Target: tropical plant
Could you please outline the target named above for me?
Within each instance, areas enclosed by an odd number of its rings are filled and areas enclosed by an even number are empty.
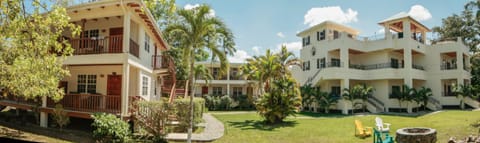
[[[359,96],[359,99],[363,100],[362,101],[362,107],[364,113],[366,109],[366,104],[369,97],[372,96],[373,93],[375,89],[371,86],[361,85],[356,85],[361,87],[358,88],[362,89],[359,91],[361,91]]]
[[[0,89],[3,89],[3,95],[12,95],[29,99],[37,99],[37,97],[49,97],[56,101],[60,100],[64,96],[63,89],[58,89],[58,84],[61,79],[69,74],[69,70],[65,69],[62,63],[65,58],[73,53],[73,49],[67,40],[62,38],[64,32],[70,31],[72,38],[80,33],[79,27],[69,21],[66,9],[61,6],[61,1],[19,0],[13,1],[0,1],[0,70]]]
[[[362,93],[362,87],[360,86],[355,86],[349,89],[350,88],[344,88],[343,92],[342,97],[345,101],[350,101],[351,105],[354,106],[355,104],[355,100],[359,98]],[[352,109],[352,115],[354,111]]]
[[[267,49],[265,55],[259,56],[254,56],[253,58],[247,59],[248,64],[242,66],[241,69],[242,75],[246,76],[247,78],[258,81],[259,86],[259,90],[258,95],[262,95],[266,92],[270,92],[270,85],[271,81],[287,75],[281,73],[281,71],[285,68],[281,66],[283,65],[278,63],[283,62],[284,61],[280,61],[277,55],[273,53],[268,49]]]
[[[291,115],[295,115],[296,112],[298,112],[301,106],[301,102],[300,90],[295,80],[289,77],[285,77],[278,80],[273,81],[271,92],[265,93],[256,104],[257,112],[263,117],[267,123],[273,124],[282,122],[287,116]]]
[[[188,69],[189,89],[191,91],[195,91],[195,86],[193,85],[195,82],[194,66],[196,54],[202,52],[206,49],[212,52],[214,57],[218,57],[220,60],[220,68],[222,73],[226,73],[229,66],[226,55],[226,51],[231,54],[235,51],[234,44],[234,37],[232,33],[220,19],[211,14],[211,8],[207,5],[201,5],[191,9],[181,9],[177,11],[178,17],[178,21],[175,22],[168,25],[165,31],[168,37],[175,37],[173,38],[168,38],[174,40],[169,42],[174,43],[179,47],[183,49],[182,53],[183,61]],[[193,125],[193,100],[194,92],[191,92],[190,97],[190,127],[188,131],[188,137],[190,142]]]
[[[61,129],[63,129],[63,127],[70,123],[70,119],[66,112],[61,104],[56,104],[55,109],[53,111],[53,118],[57,124],[60,128]]]
[[[406,104],[407,109],[409,107],[409,103],[412,101],[414,101],[414,94],[413,94],[415,90],[415,89],[408,86],[409,85],[404,84],[402,87],[402,91],[401,89],[398,93],[397,99],[399,102],[400,108],[402,104],[400,103],[405,102]]]
[[[428,103],[429,99],[430,96],[434,96],[432,94],[432,90],[429,88],[423,87],[417,90],[413,90],[415,96],[414,97],[414,101],[418,104],[422,104],[424,106],[424,110],[426,110],[426,107]]]
[[[315,95],[315,102],[322,108],[323,108],[325,113],[329,113],[330,109],[331,106],[336,104],[338,102],[339,98],[338,96],[331,93],[319,91],[317,91]]]
[[[461,109],[465,109],[465,100],[467,97],[471,97],[472,99],[473,95],[474,91],[475,91],[473,86],[471,85],[467,85],[457,84],[459,85],[453,84],[453,92],[460,100],[460,105]]]
[[[93,136],[97,141],[102,142],[129,142],[131,138],[131,136],[129,128],[129,124],[121,119],[112,114],[102,113],[96,113],[91,117],[95,120],[92,124],[92,125],[95,129],[93,132]]]
[[[313,88],[311,84],[306,84],[308,85],[304,85],[300,87],[301,94],[302,100],[302,105],[303,105],[309,108],[310,109],[315,100],[316,89],[314,87]]]

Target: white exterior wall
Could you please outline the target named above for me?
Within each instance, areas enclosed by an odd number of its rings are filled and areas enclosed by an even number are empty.
[[[107,93],[107,83],[108,75],[112,75],[113,72],[116,72],[117,75],[122,75],[122,66],[120,65],[114,65],[110,66],[72,66],[67,68],[70,70],[70,76],[65,77],[62,81],[67,81],[68,83],[68,93],[76,93],[77,91],[78,79],[78,75],[96,75],[97,77],[96,89],[97,93],[104,95],[108,94]]]

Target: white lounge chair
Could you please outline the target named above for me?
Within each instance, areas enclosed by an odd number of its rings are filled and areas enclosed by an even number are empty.
[[[379,117],[377,117],[375,118],[377,130],[381,132],[389,132],[390,126],[392,124],[388,123],[383,123],[382,119]]]

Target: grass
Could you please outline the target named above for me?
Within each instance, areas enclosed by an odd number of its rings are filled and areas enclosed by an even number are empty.
[[[265,142],[285,143],[296,142],[313,142],[358,143],[371,143],[373,139],[372,137],[361,139],[354,136],[354,120],[359,119],[366,126],[374,127],[374,117],[380,116],[385,123],[391,123],[390,135],[395,136],[395,131],[400,128],[409,127],[429,127],[437,130],[437,134],[438,142],[447,142],[450,136],[454,136],[458,138],[463,138],[472,134],[476,134],[478,130],[469,125],[480,118],[480,112],[472,111],[444,111],[438,113],[415,117],[389,115],[360,115],[350,116],[330,114],[324,114],[306,113],[298,114],[297,117],[289,117],[285,123],[277,125],[264,125],[260,116],[255,113],[229,114],[212,114],[225,124],[225,135],[215,142],[235,143],[252,142],[258,143]]]

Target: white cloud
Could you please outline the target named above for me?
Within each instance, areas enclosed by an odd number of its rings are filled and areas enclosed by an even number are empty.
[[[432,18],[432,16],[428,9],[427,9],[421,5],[413,5],[410,9],[408,13],[411,17],[419,21],[423,21],[428,20]]]
[[[186,4],[184,7],[184,9],[189,10],[193,9],[200,6],[200,4]],[[210,9],[208,16],[213,17],[215,17],[215,11],[212,9]]]
[[[282,32],[278,32],[277,35],[277,36],[281,38],[285,38],[285,36]]]
[[[385,30],[386,29],[382,28],[378,30],[377,33],[385,33]]]
[[[282,45],[285,45],[287,47],[287,51],[289,51],[295,54],[296,57],[299,57],[300,50],[302,47],[302,43],[300,42],[291,42],[289,43],[284,43],[277,45],[277,48],[273,51],[276,52],[280,52]]]
[[[345,11],[342,10],[340,6],[331,6],[329,7],[322,7],[312,8],[305,14],[304,19],[304,24],[308,24],[309,26],[313,26],[322,22],[329,20],[339,23],[343,24],[353,22],[357,22],[358,20],[357,16],[359,11],[355,11],[350,8],[349,8]]]
[[[260,48],[262,47],[258,46],[254,46],[253,48],[252,46],[252,49],[255,53],[255,55],[260,55]]]
[[[237,50],[234,54],[233,56],[229,56],[228,58],[229,62],[234,63],[245,63],[246,61],[246,59],[253,57],[249,55],[248,54],[246,51],[242,50]]]

